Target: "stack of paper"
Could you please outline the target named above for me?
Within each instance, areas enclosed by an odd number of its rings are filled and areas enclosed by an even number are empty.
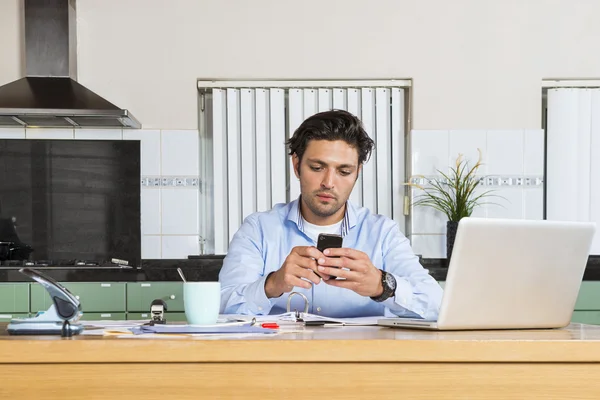
[[[277,330],[247,325],[243,326],[236,325],[232,326],[223,323],[223,326],[210,326],[188,325],[143,325],[129,329],[136,335],[143,334],[243,334],[247,333],[262,334],[271,334],[276,333]]]

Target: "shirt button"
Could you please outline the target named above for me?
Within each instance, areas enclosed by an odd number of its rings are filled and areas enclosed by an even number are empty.
[[[317,307],[317,312],[321,312],[321,307]]]
[[[262,311],[263,309],[260,305],[258,308],[259,311]]]

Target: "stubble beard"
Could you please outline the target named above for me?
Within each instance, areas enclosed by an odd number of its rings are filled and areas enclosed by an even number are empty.
[[[312,213],[317,216],[321,218],[326,218],[331,216],[335,214],[339,211],[342,206],[337,198],[328,203],[329,204],[319,201],[315,194],[310,196],[305,203]]]

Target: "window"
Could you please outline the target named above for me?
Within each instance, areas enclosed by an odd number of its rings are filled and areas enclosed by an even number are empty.
[[[403,232],[405,225],[404,208],[405,186],[405,134],[408,130],[407,103],[410,81],[401,80],[366,81],[199,81],[202,190],[200,227],[206,253],[225,254],[230,240],[246,216],[254,212],[267,210],[277,203],[288,202],[298,197],[300,190],[291,167],[291,160],[286,151],[285,141],[306,118],[318,112],[334,109],[343,109],[359,116],[376,145],[370,160],[366,163],[349,200],[398,221]]]
[[[553,220],[592,221],[600,224],[600,82],[572,81],[546,82],[545,99],[546,159],[546,219]],[[597,232],[592,243],[590,254],[596,255],[600,254],[600,233]]]

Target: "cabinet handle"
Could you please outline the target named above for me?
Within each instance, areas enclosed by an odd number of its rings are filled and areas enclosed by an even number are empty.
[[[171,295],[170,298],[172,300],[174,300],[176,296],[175,295]]]

